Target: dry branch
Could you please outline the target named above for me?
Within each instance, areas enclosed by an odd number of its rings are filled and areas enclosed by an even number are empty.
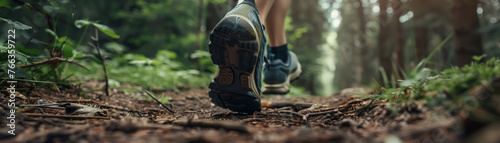
[[[300,118],[304,116],[303,114],[292,111],[286,110],[281,110],[277,112],[280,113],[288,113],[292,114],[292,115]]]
[[[182,127],[173,125],[169,125],[153,124],[147,124],[143,125],[137,125],[137,128],[141,130],[142,129],[158,129],[169,130],[182,131]]]
[[[95,29],[95,37],[91,37],[91,39],[95,41],[95,45],[91,42],[89,42],[89,45],[95,48],[96,48],[99,58],[101,61],[103,69],[105,81],[105,92],[108,97],[109,95],[109,82],[106,68],[104,59],[102,54],[101,53],[100,49],[99,42],[98,28],[96,26]]]
[[[109,117],[90,116],[80,116],[64,115],[50,115],[44,114],[28,113],[24,113],[26,116],[31,117],[40,117],[57,118],[74,119],[105,119],[109,120],[111,118]]]
[[[146,91],[147,95],[148,95],[154,99],[155,100],[161,105],[169,111],[173,113],[176,113],[174,111],[169,108],[158,99],[148,91]]]
[[[302,109],[311,107],[311,106],[315,104],[309,103],[303,103],[287,102],[276,102],[266,101],[262,101],[261,103],[263,108],[276,108],[289,107],[298,108]]]
[[[336,109],[332,110],[326,111],[321,112],[309,113],[303,116],[302,117],[303,120],[307,121],[309,117],[317,116],[322,115],[337,113],[338,113],[340,112]]]
[[[251,128],[250,128],[243,124],[235,122],[231,122],[214,120],[194,119],[191,119],[187,120],[177,120],[173,122],[173,124],[186,127],[201,127],[216,128],[220,128],[228,130],[236,131],[246,133],[250,133],[252,132]]]
[[[60,100],[56,102],[61,103],[69,102],[73,103],[91,103],[99,105],[101,105],[101,104],[91,99],[69,99],[67,100]]]
[[[19,67],[24,68],[35,66],[47,64],[45,65],[58,65],[59,63],[66,62],[74,64],[79,66],[87,70],[88,71],[90,71],[91,70],[86,67],[76,62],[65,59],[63,59],[59,57],[53,57],[53,58],[40,61],[24,65],[19,65]]]

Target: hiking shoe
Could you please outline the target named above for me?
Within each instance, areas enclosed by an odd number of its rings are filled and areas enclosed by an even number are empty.
[[[221,107],[230,109],[231,111],[250,113],[261,110],[260,98],[261,90],[261,76],[263,68],[264,54],[266,42],[264,34],[264,28],[261,23],[259,18],[259,14],[255,4],[246,1],[239,4],[224,17],[214,28],[210,35],[209,51],[211,54],[211,58],[214,64],[218,65],[218,69],[213,80],[209,86],[209,95],[213,103]]]
[[[263,94],[287,94],[290,90],[290,82],[298,78],[302,74],[301,66],[296,55],[292,52],[288,50],[288,58],[285,63],[281,59],[275,58],[274,60],[271,56],[269,63],[264,70],[264,80],[265,86],[264,84]]]

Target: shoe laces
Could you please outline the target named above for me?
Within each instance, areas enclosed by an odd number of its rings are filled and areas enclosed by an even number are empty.
[[[264,67],[266,68],[269,68],[271,61],[274,60],[275,56],[275,54],[271,53],[269,53],[268,56],[264,56],[264,65],[265,63]]]

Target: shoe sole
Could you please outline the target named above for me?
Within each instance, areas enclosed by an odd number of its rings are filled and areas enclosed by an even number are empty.
[[[256,65],[260,49],[260,39],[257,38],[257,32],[250,20],[244,17],[236,15],[225,16],[216,26],[210,35],[209,51],[214,64],[219,66],[213,81],[209,84],[209,95],[213,103],[221,107],[230,109],[231,111],[250,113],[261,110],[260,97],[260,93],[255,83]]]
[[[298,63],[297,68],[295,71],[288,75],[287,80],[286,78],[285,82],[277,84],[265,84],[263,88],[263,94],[286,94],[290,92],[290,83],[299,78],[302,72],[300,63]]]

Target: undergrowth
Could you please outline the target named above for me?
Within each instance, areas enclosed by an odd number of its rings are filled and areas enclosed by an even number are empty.
[[[143,86],[147,89],[172,89],[177,91],[186,88],[205,88],[213,77],[212,72],[205,72],[193,69],[183,69],[181,64],[175,60],[176,54],[172,52],[164,50],[160,50],[157,54],[155,58],[148,58],[142,55],[129,53],[119,57],[116,57],[111,60],[107,61],[106,65],[108,69],[108,76],[112,87],[119,87],[121,83],[126,83]],[[80,70],[72,70],[68,71],[68,74],[74,74],[76,79],[81,80],[88,80],[86,79],[98,80],[102,80],[102,69],[99,63],[91,62],[83,62],[82,65],[90,68],[91,72]],[[204,53],[204,56],[200,56],[200,61],[209,59],[208,55]],[[216,67],[211,67],[205,64],[206,70],[211,70]]]
[[[375,87],[381,91],[379,95],[368,96],[366,97],[386,101],[390,105],[395,106],[394,110],[400,107],[415,105],[422,105],[429,108],[434,108],[439,106],[447,108],[446,111],[455,111],[463,109],[473,110],[479,106],[478,104],[480,104],[474,96],[477,96],[469,90],[493,81],[495,79],[500,77],[500,59],[494,57],[485,62],[482,62],[485,55],[473,57],[474,61],[471,64],[460,67],[453,67],[440,71],[432,69],[426,67],[436,52],[440,51],[445,43],[454,35],[450,34],[447,38],[430,53],[428,57],[417,65],[410,71],[406,73],[402,70],[401,73],[404,80],[395,81],[394,76],[390,76],[392,82],[389,82],[388,75],[386,75],[384,69],[380,69],[382,76],[384,86],[382,86],[378,83],[375,84],[379,87]]]
[[[397,106],[407,106],[413,104],[421,104],[427,107],[432,108],[439,106],[444,106],[451,107],[447,110],[466,109],[473,109],[477,107],[479,103],[474,97],[475,95],[469,91],[477,86],[482,86],[496,78],[500,78],[500,59],[496,58],[492,58],[485,62],[478,62],[483,57],[475,57],[476,61],[462,67],[455,67],[446,69],[442,71],[433,70],[428,68],[423,68],[419,70],[415,70],[406,77],[405,80],[397,81],[398,87],[381,88],[381,94],[367,97],[386,101],[390,104]]]

